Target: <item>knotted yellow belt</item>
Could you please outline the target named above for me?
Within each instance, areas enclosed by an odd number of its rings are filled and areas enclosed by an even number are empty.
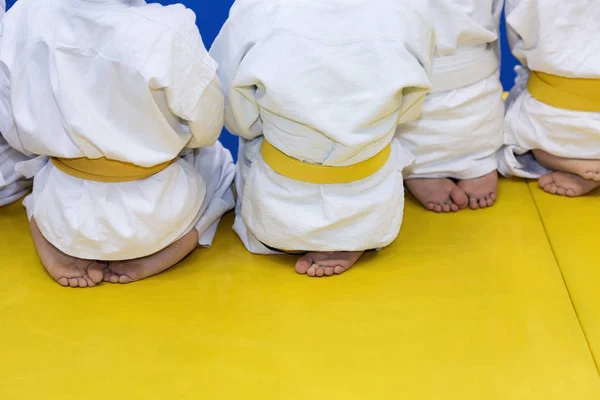
[[[279,174],[298,181],[316,184],[340,184],[354,182],[369,177],[378,171],[385,165],[389,158],[391,153],[391,145],[386,146],[382,151],[371,158],[353,165],[345,166],[328,166],[306,163],[285,154],[272,145],[267,140],[263,140],[261,148],[261,155],[266,164]]]
[[[558,108],[576,111],[593,112],[600,112],[600,79],[591,79],[569,78],[538,72],[532,71],[528,83],[528,89],[531,95],[542,103]]]
[[[169,161],[152,167],[142,167],[134,164],[102,158],[97,159],[81,158],[70,159],[53,157],[51,160],[55,167],[67,174],[74,177],[86,180],[101,182],[129,182],[148,178],[166,169],[173,161]]]

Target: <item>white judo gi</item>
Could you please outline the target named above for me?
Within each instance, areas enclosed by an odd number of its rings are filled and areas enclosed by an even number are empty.
[[[224,102],[221,84],[216,74],[216,65],[205,49],[195,23],[195,14],[181,5],[165,7],[155,4],[130,7],[128,0],[19,0],[4,20],[0,50],[0,128],[11,145],[21,151],[42,156],[17,167],[35,177],[33,193],[24,200],[29,216],[34,217],[44,237],[64,253],[85,259],[124,260],[150,255],[166,247],[196,227],[200,234],[200,245],[211,245],[220,216],[234,206],[232,183],[235,170],[230,153],[217,142],[223,123]],[[65,158],[110,159],[146,168],[173,161],[165,169],[146,179],[113,183],[79,179],[58,169],[46,156]]]
[[[405,178],[442,178],[469,179],[483,176],[497,169],[495,154],[502,145],[502,132],[504,109],[502,98],[502,88],[499,78],[499,21],[504,0],[429,0],[430,8],[436,34],[436,50],[433,62],[432,92],[427,96],[419,120],[398,127],[397,138],[415,157],[417,161],[405,171]]]
[[[390,145],[397,125],[416,118],[425,95],[430,87],[429,73],[433,46],[432,28],[428,18],[426,3],[419,0],[249,0],[238,0],[232,7],[229,18],[209,52],[218,63],[226,95],[225,124],[230,131],[240,137],[239,161],[237,165],[236,186],[239,197],[234,228],[250,252],[268,254],[275,249],[289,251],[357,251],[387,246],[396,238],[402,222],[404,199],[402,169],[413,161],[412,156],[394,142],[390,157],[382,168],[370,176],[350,183],[318,184],[288,178],[275,172],[263,159],[260,149],[263,138],[289,157],[314,165],[349,166],[371,158]]]
[[[13,202],[24,196],[30,189],[32,182],[26,179],[19,173],[15,169],[15,165],[20,162],[28,159],[28,157],[12,148],[6,141],[0,132],[0,206],[4,206]],[[6,8],[6,0],[0,0],[0,20],[4,16]]]
[[[519,71],[516,85],[509,98],[504,131],[504,148],[498,154],[501,172],[505,175],[536,179],[549,172],[535,161],[529,150],[540,149],[559,157],[600,160],[600,113],[568,110],[554,107],[537,100],[527,90],[529,70],[569,78],[600,79],[600,25],[600,2],[593,0],[568,1],[554,0],[507,0],[506,9],[509,39],[513,53],[525,67]]]

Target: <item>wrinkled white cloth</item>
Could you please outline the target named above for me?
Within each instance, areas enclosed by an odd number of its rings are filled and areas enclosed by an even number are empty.
[[[231,155],[216,142],[223,124],[223,95],[215,63],[208,55],[196,26],[194,13],[182,6],[140,5],[133,7],[121,0],[19,0],[3,20],[0,50],[0,129],[9,143],[19,151],[42,156],[17,166],[18,171],[35,176],[33,193],[24,200],[29,216],[34,217],[43,235],[61,251],[80,258],[104,260],[122,260],[150,255],[168,246],[196,226],[201,236],[200,245],[211,245],[216,224],[224,212],[233,207],[232,183],[234,171]],[[168,168],[150,178],[133,182],[107,183],[82,180],[62,173],[44,156],[97,158],[104,157],[148,167],[176,159]]]
[[[600,113],[583,112],[561,109],[547,105],[532,97],[526,88],[529,70],[572,78],[585,78],[600,79],[600,41],[593,39],[600,37],[600,2],[593,0],[583,0],[575,2],[566,2],[558,0],[507,0],[506,11],[509,39],[513,53],[525,67],[518,69],[517,82],[509,98],[504,130],[504,147],[498,154],[499,170],[503,175],[535,179],[550,172],[535,161],[529,150],[540,149],[559,157],[600,160]]]
[[[226,93],[226,127],[241,138],[236,183],[239,199],[234,229],[251,252],[269,254],[275,249],[291,251],[356,251],[384,247],[396,238],[402,222],[404,195],[401,170],[412,161],[412,156],[395,143],[388,163],[377,173],[363,180],[347,184],[318,185],[296,181],[277,174],[263,161],[259,150],[263,136],[277,148],[292,157],[310,163],[334,166],[346,166],[366,160],[377,154],[391,142],[397,125],[416,118],[425,95],[430,88],[429,74],[433,49],[433,34],[426,3],[416,0],[237,0],[210,52],[217,62]]]
[[[30,158],[12,148],[4,139],[0,134],[0,207],[14,202],[26,195],[32,186],[32,181],[26,178],[15,170],[16,165],[21,162]]]
[[[415,121],[398,127],[396,135],[401,144],[415,156],[416,160],[405,172],[405,178],[440,178],[471,179],[485,175],[497,169],[495,154],[502,145],[502,131],[504,112],[501,84],[499,80],[499,24],[503,0],[429,0],[436,33],[436,50],[433,65],[432,93],[427,96],[420,117]]]
[[[31,186],[31,180],[27,180],[20,174],[15,171],[15,165],[20,162],[28,159],[28,157],[12,148],[4,139],[0,132],[0,207],[12,203],[27,194]],[[0,0],[0,19],[4,16],[6,8],[6,0]]]

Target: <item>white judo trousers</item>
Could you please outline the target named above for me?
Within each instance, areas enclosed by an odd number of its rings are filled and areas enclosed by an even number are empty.
[[[471,179],[485,175],[497,169],[495,154],[502,145],[502,132],[504,109],[502,98],[502,88],[499,78],[499,21],[504,0],[429,0],[430,8],[436,34],[436,49],[433,65],[432,92],[426,98],[420,117],[415,121],[399,126],[396,135],[401,144],[415,156],[416,160],[405,172],[405,178],[440,178]]]
[[[18,165],[16,169],[29,176],[35,176],[33,192],[25,201],[29,217],[34,217],[44,237],[64,253],[80,258],[100,260],[124,260],[150,255],[168,246],[195,227],[200,233],[199,245],[208,246],[212,243],[221,215],[234,207],[233,189],[234,165],[230,153],[217,142],[223,123],[224,100],[214,61],[209,57],[196,26],[194,13],[182,6],[165,7],[136,1],[133,8],[127,0],[84,1],[56,0],[27,0],[18,2],[4,20],[0,49],[0,62],[6,67],[0,74],[0,128],[9,143],[18,150],[38,157]],[[174,160],[167,168],[149,178],[130,182],[111,183],[80,179],[64,173],[48,161],[48,156],[67,158],[107,158],[147,168]]]
[[[404,200],[402,170],[414,160],[396,141],[392,145],[392,153],[384,168],[367,178],[347,184],[314,184],[291,179],[277,173],[261,158],[260,147],[264,138],[287,155],[307,163],[331,166],[345,166],[359,163],[376,155],[392,142],[397,124],[416,119],[426,92],[430,89],[429,73],[433,48],[433,34],[425,2],[413,0],[287,0],[238,0],[232,7],[229,18],[210,50],[211,56],[217,61],[226,96],[225,124],[229,131],[241,138],[236,180],[238,199],[234,229],[250,252],[265,254],[281,251],[358,251],[388,246],[397,236],[402,223]]]
[[[553,107],[537,100],[527,90],[529,70],[570,78],[600,79],[600,42],[596,38],[600,37],[600,2],[593,0],[583,0],[575,2],[568,2],[557,0],[507,0],[506,11],[509,39],[513,53],[522,64],[516,84],[508,99],[504,131],[504,147],[498,154],[501,174],[536,179],[549,172],[534,159],[529,150],[540,149],[559,157],[600,160],[600,113],[572,111]]]
[[[9,204],[23,197],[30,189],[32,184],[31,180],[27,180],[19,173],[15,169],[16,164],[20,162],[28,159],[28,157],[12,148],[6,141],[0,132],[0,207]],[[0,0],[0,21],[3,17],[6,9],[6,0]]]

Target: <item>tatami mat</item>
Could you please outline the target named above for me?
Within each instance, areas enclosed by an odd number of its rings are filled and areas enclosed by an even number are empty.
[[[38,262],[29,236],[25,214],[18,204],[0,210],[0,399],[87,400],[104,399],[261,399],[344,399],[579,400],[600,399],[600,381],[589,350],[526,183],[503,180],[499,204],[490,210],[436,216],[409,202],[402,234],[396,244],[378,254],[369,254],[356,269],[340,277],[319,280],[295,275],[292,257],[263,257],[248,255],[231,230],[232,216],[225,218],[213,249],[200,250],[174,270],[143,282],[124,286],[104,284],[92,289],[64,289],[50,280]],[[589,221],[592,205],[583,201],[581,220]],[[598,262],[590,256],[584,260],[590,268]],[[588,278],[585,285],[593,299],[593,286]]]
[[[598,365],[600,366],[600,252],[600,190],[581,198],[567,198],[548,194],[540,190],[536,182],[531,182],[530,186],[557,260],[559,264],[576,310]]]

